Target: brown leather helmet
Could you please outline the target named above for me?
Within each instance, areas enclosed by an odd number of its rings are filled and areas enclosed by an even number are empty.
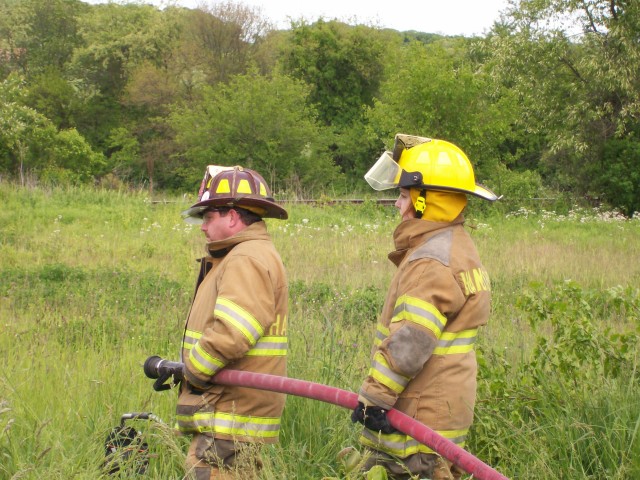
[[[182,213],[184,218],[202,218],[206,210],[211,207],[238,207],[251,211],[264,218],[288,219],[288,215],[285,209],[275,203],[270,190],[263,177],[254,170],[244,168],[240,166],[227,167],[208,165],[198,193],[198,202]]]

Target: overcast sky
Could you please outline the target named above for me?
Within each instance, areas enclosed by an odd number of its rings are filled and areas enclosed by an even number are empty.
[[[279,28],[283,29],[289,26],[288,18],[314,21],[321,17],[328,20],[336,18],[351,23],[362,23],[391,28],[401,31],[410,30],[448,35],[481,35],[487,32],[507,4],[507,0],[323,0],[312,1],[298,0],[239,0],[232,2],[260,8],[263,15],[271,20]],[[142,2],[136,0],[135,3],[149,3],[160,6],[170,3],[192,8],[198,6],[202,0],[146,0]],[[103,3],[109,0],[84,0],[89,3]],[[215,4],[215,0],[207,0],[207,4]],[[118,0],[114,3],[128,3],[124,0]]]

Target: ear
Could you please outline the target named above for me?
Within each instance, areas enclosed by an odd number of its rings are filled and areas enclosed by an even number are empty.
[[[242,219],[239,214],[235,209],[232,209],[228,211],[227,215],[229,218],[229,227],[233,229],[234,228],[238,227],[239,225],[243,225]]]

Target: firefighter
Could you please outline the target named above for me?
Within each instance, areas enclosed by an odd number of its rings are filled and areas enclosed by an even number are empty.
[[[395,204],[402,216],[393,236],[396,249],[388,257],[397,266],[379,320],[372,350],[370,370],[359,391],[359,403],[352,413],[352,421],[364,424],[360,440],[367,453],[364,471],[381,464],[393,479],[426,478],[437,480],[460,478],[461,471],[427,447],[391,427],[385,411],[394,408],[414,418],[462,447],[472,422],[476,391],[477,366],[474,349],[479,327],[487,323],[489,317],[491,290],[489,278],[471,238],[465,229],[463,212],[469,194],[491,201],[498,199],[493,192],[476,183],[472,165],[461,149],[446,141],[402,134],[397,134],[392,152],[385,152],[364,177],[374,190],[399,188],[399,196]]]
[[[287,219],[287,212],[275,202],[263,177],[255,171],[245,168],[208,166],[199,193],[199,201],[183,213],[184,219],[199,221],[206,240],[206,256],[200,260],[200,272],[192,305],[187,318],[182,344],[183,380],[180,387],[177,409],[177,423],[181,432],[193,435],[186,461],[190,477],[199,480],[245,478],[254,478],[261,465],[259,445],[277,442],[285,399],[283,394],[232,386],[216,385],[215,376],[222,368],[286,376],[288,293],[286,273],[282,261],[271,240],[263,218]]]

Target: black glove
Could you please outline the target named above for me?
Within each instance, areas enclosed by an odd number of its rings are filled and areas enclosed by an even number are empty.
[[[386,415],[387,410],[377,406],[370,406],[366,407],[362,402],[359,402],[357,407],[353,411],[351,417],[352,422],[356,423],[357,422],[362,424],[368,429],[386,434],[396,433],[397,431],[389,422]]]

